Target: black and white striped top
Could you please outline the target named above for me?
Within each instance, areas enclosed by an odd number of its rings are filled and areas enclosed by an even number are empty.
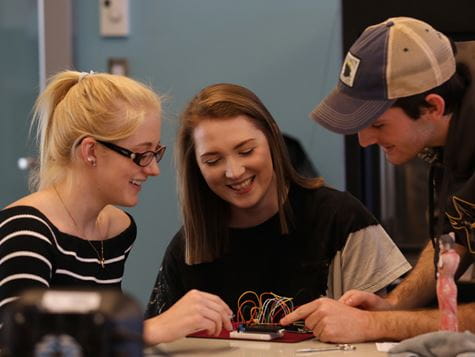
[[[125,262],[136,238],[136,226],[133,218],[129,215],[131,222],[127,228],[116,236],[104,241],[104,250],[105,265],[103,269],[97,255],[101,250],[100,241],[88,241],[59,231],[44,214],[35,208],[28,206],[17,206],[0,211],[0,315],[7,304],[17,299],[22,291],[29,288],[60,287],[97,287],[120,288],[123,275]],[[97,253],[93,248],[90,243],[96,248]]]

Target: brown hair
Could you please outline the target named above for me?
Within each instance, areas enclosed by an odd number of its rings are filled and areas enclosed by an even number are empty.
[[[464,65],[459,63],[457,66],[457,71],[450,79],[439,86],[431,89],[423,93],[406,97],[398,98],[392,106],[401,108],[409,117],[415,120],[419,119],[425,110],[432,107],[431,103],[426,101],[426,97],[430,94],[438,94],[444,99],[445,105],[444,115],[450,114],[456,112],[459,108],[462,102],[463,97],[470,82],[469,75]]]
[[[290,161],[281,132],[272,116],[257,96],[251,91],[241,86],[224,83],[209,86],[201,90],[190,102],[181,116],[177,142],[178,183],[182,214],[184,221],[183,232],[186,244],[185,260],[187,264],[195,264],[212,261],[220,257],[227,250],[229,213],[229,204],[216,195],[208,186],[203,177],[196,161],[193,137],[193,131],[200,121],[206,119],[226,119],[244,115],[265,134],[270,148],[276,181],[280,223],[282,234],[289,233],[289,226],[288,221],[291,217],[291,210],[286,198],[290,182],[294,182],[304,187],[311,188],[317,188],[323,185],[323,180],[319,178],[310,179],[302,177],[296,173]]]

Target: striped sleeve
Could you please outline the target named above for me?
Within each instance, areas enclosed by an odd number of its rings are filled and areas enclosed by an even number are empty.
[[[22,291],[30,288],[49,287],[52,276],[53,266],[53,249],[51,237],[53,233],[47,222],[35,215],[22,213],[16,214],[6,214],[3,211],[0,220],[0,314],[2,314],[6,306],[17,299]]]

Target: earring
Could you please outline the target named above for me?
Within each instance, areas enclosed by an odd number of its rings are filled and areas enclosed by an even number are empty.
[[[96,166],[96,160],[94,160],[94,159],[90,157],[87,159],[90,164],[94,167]]]

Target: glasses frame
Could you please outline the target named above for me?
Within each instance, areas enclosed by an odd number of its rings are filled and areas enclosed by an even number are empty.
[[[160,145],[156,151],[147,151],[140,153],[135,152],[112,143],[100,140],[96,140],[97,142],[111,150],[123,156],[127,157],[133,161],[137,165],[141,167],[146,167],[152,162],[154,157],[157,164],[160,162],[163,157],[166,150],[166,146]],[[150,154],[152,154],[149,161],[144,164],[141,162],[145,156]]]

